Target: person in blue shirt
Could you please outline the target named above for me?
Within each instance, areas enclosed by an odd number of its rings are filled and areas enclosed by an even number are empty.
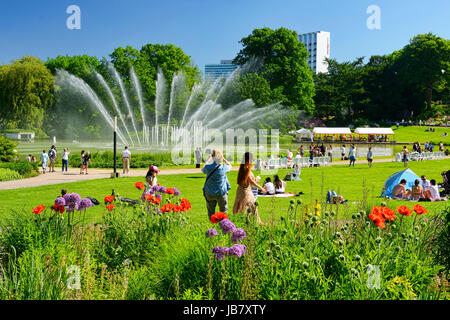
[[[207,175],[203,191],[206,203],[209,219],[216,211],[216,207],[218,204],[220,212],[227,213],[228,207],[228,192],[231,188],[226,175],[231,169],[231,165],[223,156],[222,152],[216,148],[210,156],[201,170]]]
[[[43,174],[45,174],[48,167],[49,156],[48,155],[46,152],[46,150],[44,149],[42,154],[41,155],[41,160],[43,172]]]

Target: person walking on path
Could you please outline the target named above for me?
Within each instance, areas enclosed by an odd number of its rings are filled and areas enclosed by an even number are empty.
[[[403,150],[402,151],[402,160],[404,164],[404,167],[407,167],[408,165],[408,156],[409,150],[408,152],[407,146],[404,146]]]
[[[373,158],[373,154],[372,149],[373,148],[369,147],[367,155],[367,159],[369,168],[373,167],[372,166]]]
[[[327,148],[327,154],[330,160],[330,164],[332,161],[332,149],[333,151],[332,145],[328,145],[330,146]]]
[[[122,151],[121,155],[123,166],[123,174],[129,173],[130,164],[131,158],[131,153],[128,149],[128,146],[125,146],[123,151]]]
[[[207,175],[203,189],[203,193],[206,203],[209,219],[216,211],[216,207],[218,204],[220,212],[228,213],[228,192],[231,188],[226,174],[231,171],[231,164],[223,156],[222,152],[215,148],[212,153],[201,170],[205,174]]]
[[[250,152],[246,152],[243,157],[239,170],[237,179],[238,187],[236,192],[236,196],[233,209],[233,214],[242,213],[247,213],[248,210],[250,210],[251,214],[255,215],[258,223],[261,223],[261,220],[258,214],[255,197],[254,197],[251,186],[255,187],[262,191],[263,194],[267,194],[266,189],[261,186],[257,183],[255,178],[251,170],[252,166],[253,157]]]
[[[344,161],[345,159],[345,150],[346,152],[345,147],[345,145],[342,145],[341,148],[341,160]]]
[[[354,168],[355,165],[356,159],[356,152],[355,147],[353,144],[350,148],[349,153],[349,157],[350,161],[349,168],[352,164]]]
[[[196,168],[200,168],[200,167],[202,160],[202,153],[200,147],[197,147],[195,151],[195,158],[196,164]]]
[[[67,173],[68,169],[68,157],[70,153],[68,150],[68,148],[64,148],[62,155],[62,172],[66,171]]]
[[[45,149],[44,149],[42,154],[41,155],[41,159],[43,174],[45,174],[48,167],[48,163],[49,159],[48,154],[47,154]]]
[[[48,153],[49,159],[50,169],[49,167],[49,172],[55,172],[54,167],[57,157],[56,152],[57,154],[56,149],[54,145],[52,145],[51,148]]]
[[[81,167],[80,174],[88,174],[87,169],[88,171],[88,165],[90,161],[90,153],[88,152],[84,153],[86,152],[83,150],[81,152]]]

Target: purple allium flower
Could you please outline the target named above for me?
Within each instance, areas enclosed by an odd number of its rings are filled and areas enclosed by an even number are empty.
[[[140,199],[142,200],[140,201],[144,201],[149,194],[150,196],[150,193],[149,192],[145,192],[145,190],[142,194]]]
[[[174,196],[180,196],[181,194],[179,190],[175,187],[172,187],[172,188],[174,191]]]
[[[165,186],[161,186],[160,185],[159,190],[158,192],[162,193],[166,193],[167,188]]]
[[[162,199],[162,195],[160,194],[156,194],[155,197],[161,199]]]
[[[231,236],[231,241],[234,243],[236,243],[243,240],[246,236],[246,233],[243,228],[239,228],[235,230]]]
[[[239,258],[247,252],[247,249],[245,245],[241,244],[234,244],[234,245],[230,247],[227,251],[227,255],[232,256]]]
[[[81,197],[79,194],[75,193],[69,193],[71,194],[66,194],[64,197],[66,204],[69,208],[66,210],[69,212],[73,212],[74,209],[77,210],[81,201]]]
[[[160,192],[160,186],[158,185],[156,185],[151,188],[151,189],[154,193],[159,192]]]
[[[209,229],[208,229],[206,233],[206,237],[210,238],[211,237],[216,236],[218,235],[218,231],[216,229],[212,228],[211,228]]]
[[[81,211],[86,210],[88,208],[92,207],[93,205],[92,201],[88,198],[83,198],[85,199],[82,199],[78,207],[78,210]]]
[[[217,260],[223,260],[224,258],[228,253],[229,248],[225,247],[221,247],[217,246],[212,249],[212,253],[214,253]]]
[[[223,233],[226,234],[231,232],[232,233],[236,231],[236,228],[234,224],[228,219],[224,219],[220,221],[220,227]]]
[[[55,204],[59,206],[65,206],[66,204],[66,202],[64,198],[62,197],[57,197],[55,200]]]

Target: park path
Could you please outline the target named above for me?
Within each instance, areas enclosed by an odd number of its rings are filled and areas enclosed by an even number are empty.
[[[52,173],[41,174],[35,177],[17,180],[0,182],[0,190],[17,189],[21,188],[34,187],[57,184],[91,180],[110,178],[112,173],[112,169],[100,169],[95,168],[89,169],[89,175],[79,175],[79,168],[69,168],[67,173],[62,174],[61,168],[57,168],[58,170]],[[162,169],[160,173],[162,175],[187,174],[194,174],[201,173],[201,170],[196,168],[182,168],[180,169]],[[122,175],[122,169],[118,170],[118,171],[122,177],[142,177],[146,175],[148,169],[131,169],[129,173],[125,175]],[[374,159],[373,163],[388,162],[392,162],[394,158],[384,158],[380,159]],[[343,165],[348,164],[348,161],[333,161],[331,165]],[[358,160],[357,163],[367,163],[367,160]],[[238,170],[238,166],[234,166],[231,170]]]

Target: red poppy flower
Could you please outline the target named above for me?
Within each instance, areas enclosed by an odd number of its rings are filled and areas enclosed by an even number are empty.
[[[222,212],[219,212],[215,213],[215,214],[211,216],[211,222],[213,223],[217,223],[224,219],[228,219],[228,215],[226,213]]]
[[[395,215],[395,211],[386,207],[383,207],[382,213],[382,217],[386,220],[391,221],[395,220],[396,216]]]
[[[412,212],[413,211],[409,208],[405,206],[401,206],[397,207],[397,212],[402,215],[406,216],[410,216]]]
[[[135,185],[136,188],[141,190],[145,189],[145,187],[144,183],[139,181],[140,182],[136,182]]]
[[[187,199],[183,198],[182,197],[180,205],[182,209],[182,211],[189,211],[191,209],[191,205],[189,201]]]
[[[107,196],[104,198],[104,202],[106,203],[110,203],[114,202],[114,196]]]
[[[161,199],[159,198],[154,197],[152,201],[151,201],[153,204],[160,205],[161,201]]]
[[[427,210],[422,206],[418,204],[416,204],[413,208],[413,210],[419,215],[428,213],[427,212]]]
[[[150,202],[154,197],[153,195],[147,195],[145,198],[146,200]]]
[[[383,230],[385,227],[385,225],[384,220],[380,219],[380,220],[375,221],[375,225],[378,227],[382,228]]]
[[[44,211],[45,210],[45,206],[41,205],[38,206],[33,209],[33,213],[37,214],[41,214],[43,210]]]
[[[64,206],[60,205],[54,204],[52,207],[53,210],[58,212],[59,211],[61,213],[63,213],[65,210]]]
[[[105,207],[110,211],[113,211],[111,210],[116,209],[116,206],[114,204],[110,204]]]
[[[166,194],[171,194],[172,196],[175,192],[173,188],[167,188],[166,190]]]
[[[381,228],[385,228],[385,222],[384,224],[385,219],[391,221],[395,219],[397,217],[394,215],[394,211],[388,208],[384,207],[373,207],[369,216],[369,218],[373,221],[376,226]]]

